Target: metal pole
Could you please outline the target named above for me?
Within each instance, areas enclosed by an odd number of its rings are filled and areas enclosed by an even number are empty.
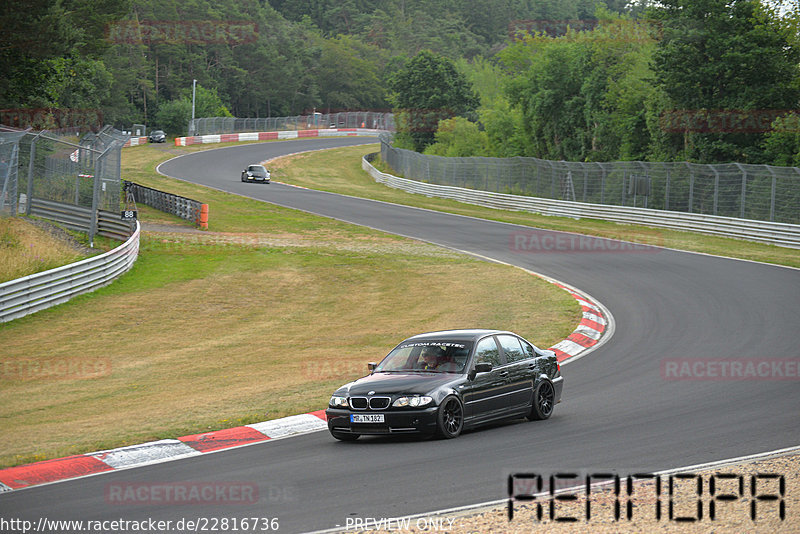
[[[33,190],[33,174],[35,155],[35,149],[37,140],[45,131],[45,129],[34,136],[34,138],[31,143],[31,148],[28,175],[27,194],[26,215],[31,216],[31,209]]]
[[[713,206],[713,214],[717,216],[718,206],[719,182],[719,173],[715,166],[712,166],[712,170],[713,170],[715,174],[715,178]]]
[[[586,202],[587,193],[588,181],[588,172],[584,163],[580,163],[581,166],[584,172],[583,195],[582,202]]]
[[[665,202],[664,209],[669,211],[669,206],[670,184],[670,173],[671,167],[667,163],[666,172],[665,197]]]
[[[604,166],[602,163],[598,163],[601,169],[601,199],[599,203],[604,204],[605,187],[605,183],[606,171]]]
[[[190,125],[190,130],[189,135],[193,136],[195,129],[195,109],[196,87],[196,79],[193,79],[192,102],[192,113]]]
[[[98,209],[99,197],[100,194],[101,170],[103,159],[111,148],[113,147],[113,143],[103,151],[97,158],[95,162],[95,173],[93,186],[92,205],[90,217],[90,231],[89,235],[90,243],[90,247],[93,248],[93,240],[97,230]]]
[[[644,198],[644,208],[648,208],[648,203],[650,192],[650,184],[649,171],[647,166],[642,162],[638,162],[642,168],[644,173],[645,185],[645,192],[643,192]]]
[[[746,187],[747,183],[747,172],[741,164],[735,163],[742,173],[741,195],[740,208],[740,218],[745,218]]]
[[[774,172],[770,166],[766,166],[772,177],[771,193],[770,210],[770,221],[774,222],[775,201],[776,191],[776,177]]]

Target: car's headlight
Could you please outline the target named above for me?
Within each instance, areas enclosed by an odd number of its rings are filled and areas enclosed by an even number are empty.
[[[427,396],[414,396],[410,397],[401,397],[395,400],[392,405],[394,407],[419,407],[424,406],[432,402],[432,398]]]
[[[341,408],[348,408],[349,406],[348,402],[347,397],[333,395],[329,402],[330,407]]]

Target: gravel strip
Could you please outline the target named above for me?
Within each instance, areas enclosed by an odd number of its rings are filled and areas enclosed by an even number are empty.
[[[509,504],[452,514],[415,516],[401,523],[396,519],[386,528],[351,530],[343,531],[376,534],[401,532],[406,533],[446,532],[451,534],[522,533],[570,533],[580,531],[607,533],[649,532],[690,533],[800,533],[800,453],[795,449],[792,453],[672,475],[673,493],[669,490],[670,475],[661,475],[660,497],[656,493],[656,480],[643,480],[634,482],[630,499],[624,478],[622,478],[618,495],[613,484],[591,487],[589,508],[591,516],[586,520],[587,501],[585,487],[560,494],[561,499],[554,501],[551,515],[551,497],[539,497],[533,502],[516,501],[513,506],[513,519],[509,521]],[[632,502],[632,518],[627,520],[627,502]],[[525,493],[525,485],[517,482],[515,492]],[[617,501],[620,505],[620,520],[615,520]],[[712,478],[715,488],[716,502],[711,496]],[[710,516],[712,500],[715,514],[714,520]],[[658,507],[661,511],[660,519],[655,518]],[[702,493],[698,496],[698,485],[702,486]],[[572,495],[577,497],[573,500],[564,500]],[[751,517],[755,503],[755,520]],[[752,492],[755,476],[755,498]],[[619,473],[623,477],[632,473]],[[784,484],[781,493],[781,476]],[[567,523],[566,518],[576,519]],[[781,518],[781,502],[784,510]]]

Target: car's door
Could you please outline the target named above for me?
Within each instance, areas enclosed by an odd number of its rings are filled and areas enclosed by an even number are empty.
[[[468,380],[464,385],[462,390],[464,401],[466,418],[478,420],[491,418],[504,410],[507,403],[506,397],[507,371],[503,369],[504,362],[496,341],[492,335],[482,339],[477,343],[471,365],[473,369],[476,363],[492,363],[492,371],[483,373],[477,373],[472,380]]]
[[[535,375],[534,370],[535,366],[532,351],[526,351],[523,346],[522,341],[516,336],[508,334],[499,334],[497,338],[503,351],[507,364],[506,369],[508,373],[508,401],[507,408],[511,411],[519,410],[531,405]]]

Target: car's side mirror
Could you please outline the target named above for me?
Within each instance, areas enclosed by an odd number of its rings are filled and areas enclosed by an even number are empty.
[[[368,369],[371,373],[374,372],[375,368],[377,367],[377,363],[373,362],[369,362],[367,365]]]
[[[481,363],[476,363],[475,368],[476,373],[483,373],[492,371],[493,368],[491,363],[483,362],[479,362]]]
[[[490,372],[493,368],[491,363],[484,362],[480,362],[475,364],[474,368],[472,369],[468,375],[468,379],[472,380],[476,377],[477,373],[481,373]]]

